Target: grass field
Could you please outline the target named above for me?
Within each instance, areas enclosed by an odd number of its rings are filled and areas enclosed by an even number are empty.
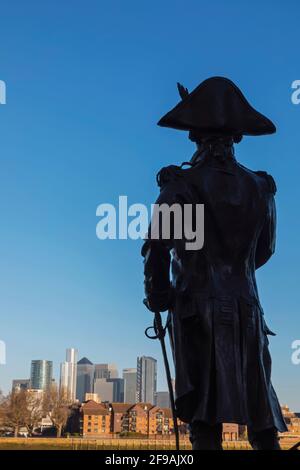
[[[167,450],[175,449],[175,442],[170,440],[138,439],[119,439],[115,438],[97,439],[63,438],[58,439],[54,438],[0,438],[0,450],[149,450]],[[226,450],[249,450],[250,447],[247,441],[234,441],[232,442],[224,442],[222,447]],[[297,439],[281,440],[282,449],[287,449],[296,443]],[[191,450],[191,445],[187,439],[181,441],[180,446],[181,450]]]

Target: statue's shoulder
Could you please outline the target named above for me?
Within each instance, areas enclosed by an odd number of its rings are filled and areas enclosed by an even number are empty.
[[[156,176],[156,180],[159,187],[162,187],[168,183],[179,179],[183,177],[183,171],[181,167],[176,165],[170,165],[160,169]]]
[[[199,169],[203,166],[202,162],[196,165],[193,165],[189,162],[183,162],[180,166],[176,165],[172,165],[162,168],[157,174],[156,178],[158,186],[161,187],[170,182],[174,182],[175,181],[179,184],[187,184],[187,185],[191,184],[195,176],[199,174]]]
[[[272,175],[270,174],[265,171],[259,170],[255,171],[248,168],[244,166],[239,163],[239,167],[252,174],[259,178],[262,183],[263,184],[264,184],[268,192],[273,193],[271,194],[276,194],[277,190],[277,188],[276,183]]]
[[[267,171],[262,171],[258,170],[260,171],[255,171],[255,175],[256,174],[261,177],[266,181],[269,192],[276,194],[277,190],[276,182],[275,181],[272,175],[266,172]]]

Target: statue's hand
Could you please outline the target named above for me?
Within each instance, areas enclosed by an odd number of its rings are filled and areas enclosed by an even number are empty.
[[[173,306],[175,297],[175,292],[173,287],[169,287],[168,291],[164,291],[160,293],[153,293],[148,295],[143,301],[144,305],[152,312],[158,312],[158,311],[162,312],[168,310]]]

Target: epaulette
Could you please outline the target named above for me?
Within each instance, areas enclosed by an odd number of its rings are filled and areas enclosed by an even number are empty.
[[[271,175],[264,171],[255,171],[256,174],[263,177],[267,181],[269,190],[271,193],[275,194],[277,190],[276,184],[274,179]]]
[[[182,176],[182,171],[180,167],[175,165],[169,165],[171,166],[164,167],[157,173],[156,178],[157,183],[159,187],[161,187],[168,182],[172,180],[176,179],[181,176]]]

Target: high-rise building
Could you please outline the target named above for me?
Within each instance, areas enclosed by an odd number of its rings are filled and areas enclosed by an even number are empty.
[[[121,403],[124,402],[124,380],[120,378],[99,378],[94,380],[94,393],[98,394],[101,398],[101,402],[117,402]]]
[[[120,378],[110,378],[112,379],[107,379],[108,382],[112,382],[113,384],[113,402],[122,403],[124,402],[124,379]]]
[[[101,397],[101,401],[104,402],[112,402],[113,400],[113,384],[112,382],[108,382],[108,379],[104,378],[96,378],[94,382],[94,393]]]
[[[159,391],[155,393],[155,402],[154,404],[160,408],[169,408],[171,407],[170,396],[168,391]]]
[[[154,405],[155,399],[155,395],[157,384],[157,362],[154,358],[146,356],[142,356],[137,358],[137,402],[148,402]]]
[[[26,390],[30,389],[30,379],[14,379],[12,382],[12,389],[13,393],[15,391]]]
[[[106,378],[104,379],[114,378],[118,378],[118,373],[117,366],[114,364],[95,364],[94,380],[95,379],[99,379]]]
[[[78,351],[74,348],[66,349],[66,362],[61,363],[60,372],[60,389],[67,393],[70,400],[75,401],[76,397],[77,368],[77,355]]]
[[[44,360],[32,360],[31,364],[30,385],[31,389],[38,390],[46,390],[50,388],[52,383],[52,377],[53,365],[52,361]]]
[[[85,400],[85,393],[93,393],[94,368],[94,364],[85,357],[84,357],[79,361],[77,363],[77,370],[76,393],[76,398],[82,402]]]
[[[127,368],[123,370],[124,388],[124,402],[127,403],[132,403],[132,404],[136,403],[137,399],[137,369],[135,368]]]

